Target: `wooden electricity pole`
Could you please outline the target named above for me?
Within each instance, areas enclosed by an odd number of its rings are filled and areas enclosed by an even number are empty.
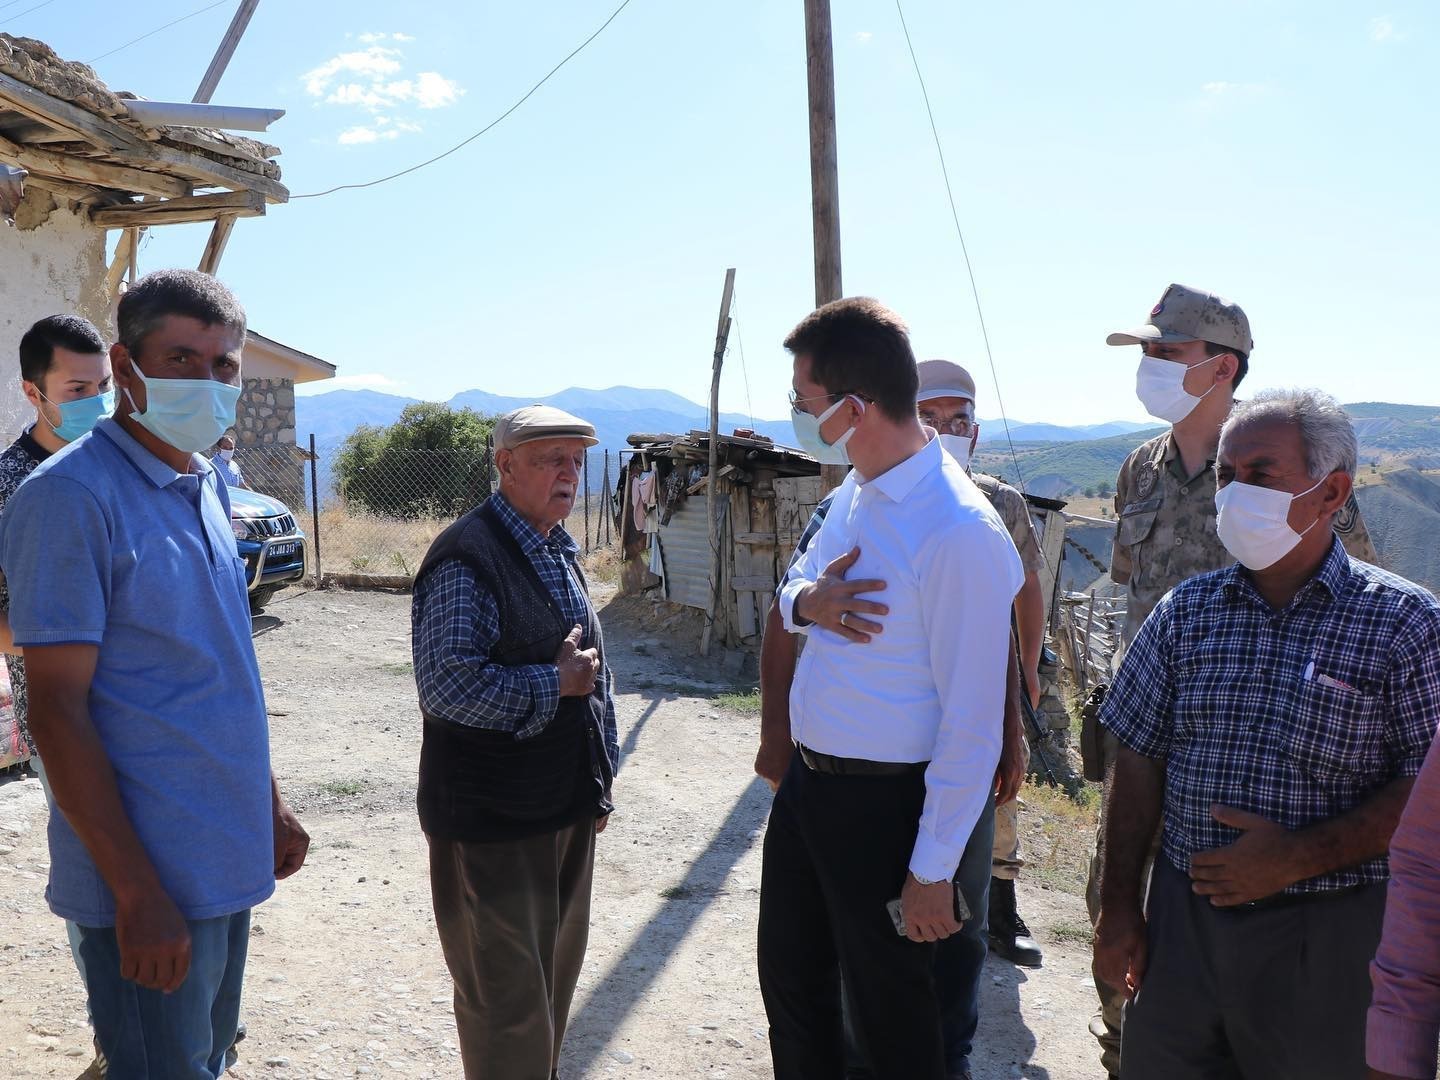
[[[191,102],[208,104],[234,53],[260,0],[242,0],[213,59],[204,75]]]
[[[706,487],[706,506],[710,555],[709,592],[707,614],[701,642],[701,654],[708,654],[717,613],[723,613],[729,605],[721,605],[719,596],[722,571],[722,560],[717,491],[719,462],[718,443],[719,409],[719,390],[724,357],[731,325],[731,310],[736,270],[731,267],[726,271],[713,357],[709,417],[708,473]]]
[[[842,297],[842,290],[834,68],[830,0],[805,0],[806,43],[815,281],[815,302],[818,307]],[[822,489],[827,492],[838,486],[846,474],[845,466],[825,466],[821,468]]]
[[[242,0],[192,100],[195,103],[208,104],[234,53],[260,0]],[[198,269],[213,276],[217,271],[236,221],[235,215],[221,215],[215,222]]]

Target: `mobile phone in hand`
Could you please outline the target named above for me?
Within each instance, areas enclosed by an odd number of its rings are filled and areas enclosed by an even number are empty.
[[[954,899],[954,913],[956,919],[962,926],[971,920],[972,914],[970,910],[958,883],[953,883]],[[902,936],[906,936],[906,929],[901,898],[897,897],[887,902],[886,907],[897,933]]]

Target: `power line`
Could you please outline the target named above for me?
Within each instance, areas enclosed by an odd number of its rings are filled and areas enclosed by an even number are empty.
[[[487,133],[517,110],[547,82],[610,26],[632,0],[623,0],[605,22],[527,91],[522,97],[487,125],[449,149],[429,159],[395,173],[367,182],[343,184],[318,192],[290,196],[290,200],[322,197],[339,191],[368,188],[394,180],[429,166],[453,154]]]
[[[940,165],[953,220],[962,251],[993,382],[1010,453],[1016,472],[1017,485],[1023,492],[1024,484],[1017,453],[1010,435],[1007,415],[1004,405],[975,275],[960,222],[941,141],[924,79],[905,19],[901,0],[895,0],[899,18],[922,94]]]
[[[92,65],[100,60],[111,56],[167,29],[229,2],[229,0],[215,0],[215,2],[198,9],[147,32],[88,61]]]
[[[55,2],[55,0],[43,0],[45,1],[18,13],[10,18],[14,19],[18,19],[46,7]],[[0,6],[0,12],[23,1],[22,0],[11,0],[11,2]]]

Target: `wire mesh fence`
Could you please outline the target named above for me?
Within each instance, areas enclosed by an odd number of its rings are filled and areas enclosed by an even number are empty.
[[[237,447],[234,459],[248,488],[282,502],[309,540],[309,576],[392,584],[412,580],[433,540],[454,520],[482,502],[498,484],[492,450],[386,450],[379,455],[347,454],[340,448],[310,450],[293,446]],[[613,452],[597,449],[588,454],[581,486],[589,495],[577,501],[564,526],[586,554],[608,546],[616,539],[613,494],[618,458]]]

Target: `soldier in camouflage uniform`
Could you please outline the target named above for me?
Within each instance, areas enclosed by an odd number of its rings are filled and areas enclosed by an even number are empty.
[[[1008,530],[1021,557],[1025,580],[1015,602],[1021,669],[1033,708],[1039,706],[1038,665],[1045,637],[1046,607],[1039,576],[1044,560],[1025,498],[1018,490],[990,476],[972,473],[972,479],[993,505]],[[1041,967],[1043,956],[1017,909],[1015,882],[1024,863],[1021,856],[1018,829],[1019,799],[1012,799],[996,805],[989,908],[988,929],[990,948],[1008,961],[1024,967]],[[954,456],[967,468],[981,429],[975,419],[975,382],[965,369],[948,361],[932,360],[919,363],[918,413],[922,422],[936,430]],[[1022,735],[1018,741],[1028,768],[1028,744]]]
[[[1182,580],[1233,564],[1216,531],[1215,464],[1220,428],[1233,407],[1235,390],[1247,373],[1253,342],[1247,316],[1237,304],[1211,293],[1171,283],[1142,327],[1108,335],[1107,345],[1141,345],[1143,352],[1136,391],[1149,413],[1173,425],[1170,430],[1142,444],[1128,456],[1118,472],[1114,502],[1117,525],[1111,565],[1111,578],[1128,589],[1122,652],[1161,598]],[[1118,1076],[1123,993],[1095,976],[1101,1011],[1089,1025],[1102,1047],[1101,1061],[1112,1077]],[[1378,561],[1353,495],[1333,524],[1350,555],[1374,564]],[[1101,847],[1099,835],[1086,891],[1092,924],[1098,916]],[[1118,749],[1112,735],[1100,733],[1107,776]]]

